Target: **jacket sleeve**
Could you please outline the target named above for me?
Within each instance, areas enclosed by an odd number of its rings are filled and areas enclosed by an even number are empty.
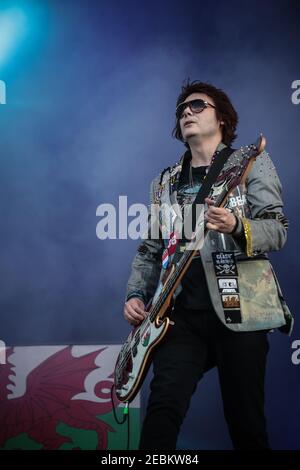
[[[288,222],[283,213],[283,203],[281,195],[282,191],[282,186],[271,158],[264,150],[256,159],[252,166],[246,181],[247,189],[247,198],[251,214],[251,218],[242,218],[241,221],[246,243],[242,245],[248,257],[258,254],[281,249],[286,242],[287,234]]]
[[[159,226],[158,207],[157,188],[159,176],[151,182],[150,193],[150,205],[148,211],[148,218],[147,233],[145,238],[139,246],[131,266],[131,271],[127,285],[125,301],[133,297],[140,297],[146,305],[154,294],[158,284],[162,262],[161,259],[164,245]]]

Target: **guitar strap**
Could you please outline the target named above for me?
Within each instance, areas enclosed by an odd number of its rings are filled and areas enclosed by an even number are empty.
[[[210,192],[212,187],[215,183],[225,164],[230,156],[236,149],[228,147],[224,147],[221,151],[214,155],[213,161],[205,178],[195,198],[191,208],[192,214],[192,232],[194,232],[196,224],[197,204],[204,204],[204,199],[208,196]],[[187,241],[183,236],[183,240],[178,241],[175,253],[173,259],[173,263],[177,264],[182,254],[180,247]],[[184,235],[185,230],[181,231]]]

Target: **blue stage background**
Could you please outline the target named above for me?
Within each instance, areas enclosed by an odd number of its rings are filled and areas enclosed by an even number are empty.
[[[128,205],[137,202],[148,203],[150,181],[162,169],[177,161],[184,150],[183,145],[171,138],[176,98],[186,77],[208,81],[227,91],[240,115],[237,146],[251,143],[261,131],[267,137],[267,146],[282,181],[286,215],[290,220],[289,239],[284,249],[271,257],[287,301],[296,319],[294,334],[290,338],[276,332],[271,335],[266,397],[271,444],[274,449],[300,449],[299,426],[300,367],[292,363],[292,343],[300,337],[300,326],[297,320],[299,269],[299,220],[298,215],[300,106],[292,102],[292,81],[300,80],[299,59],[299,2],[287,1],[149,1],[79,0],[7,1],[0,2],[0,79],[6,83],[6,104],[0,105],[1,158],[0,179],[1,230],[0,235],[0,339],[12,345],[122,342],[130,330],[122,315],[126,283],[138,240],[99,240],[96,236],[96,207],[102,203],[118,204],[118,195],[128,195]],[[216,372],[212,371],[200,383],[179,439],[178,447],[189,449],[231,449],[224,419]],[[144,403],[147,397],[149,377],[143,390]]]

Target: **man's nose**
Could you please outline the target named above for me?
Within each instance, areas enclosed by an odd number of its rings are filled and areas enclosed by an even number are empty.
[[[192,109],[191,111],[189,104],[184,110],[182,114],[183,117],[190,115],[192,115],[193,114]]]

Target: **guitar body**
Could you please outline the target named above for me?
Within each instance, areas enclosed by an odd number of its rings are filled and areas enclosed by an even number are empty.
[[[120,401],[132,401],[137,393],[144,378],[149,368],[151,361],[151,355],[153,350],[164,337],[168,331],[169,327],[173,324],[167,316],[163,319],[157,318],[152,322],[149,316],[142,324],[132,330],[122,348],[117,359],[115,370],[115,381],[116,395]]]

